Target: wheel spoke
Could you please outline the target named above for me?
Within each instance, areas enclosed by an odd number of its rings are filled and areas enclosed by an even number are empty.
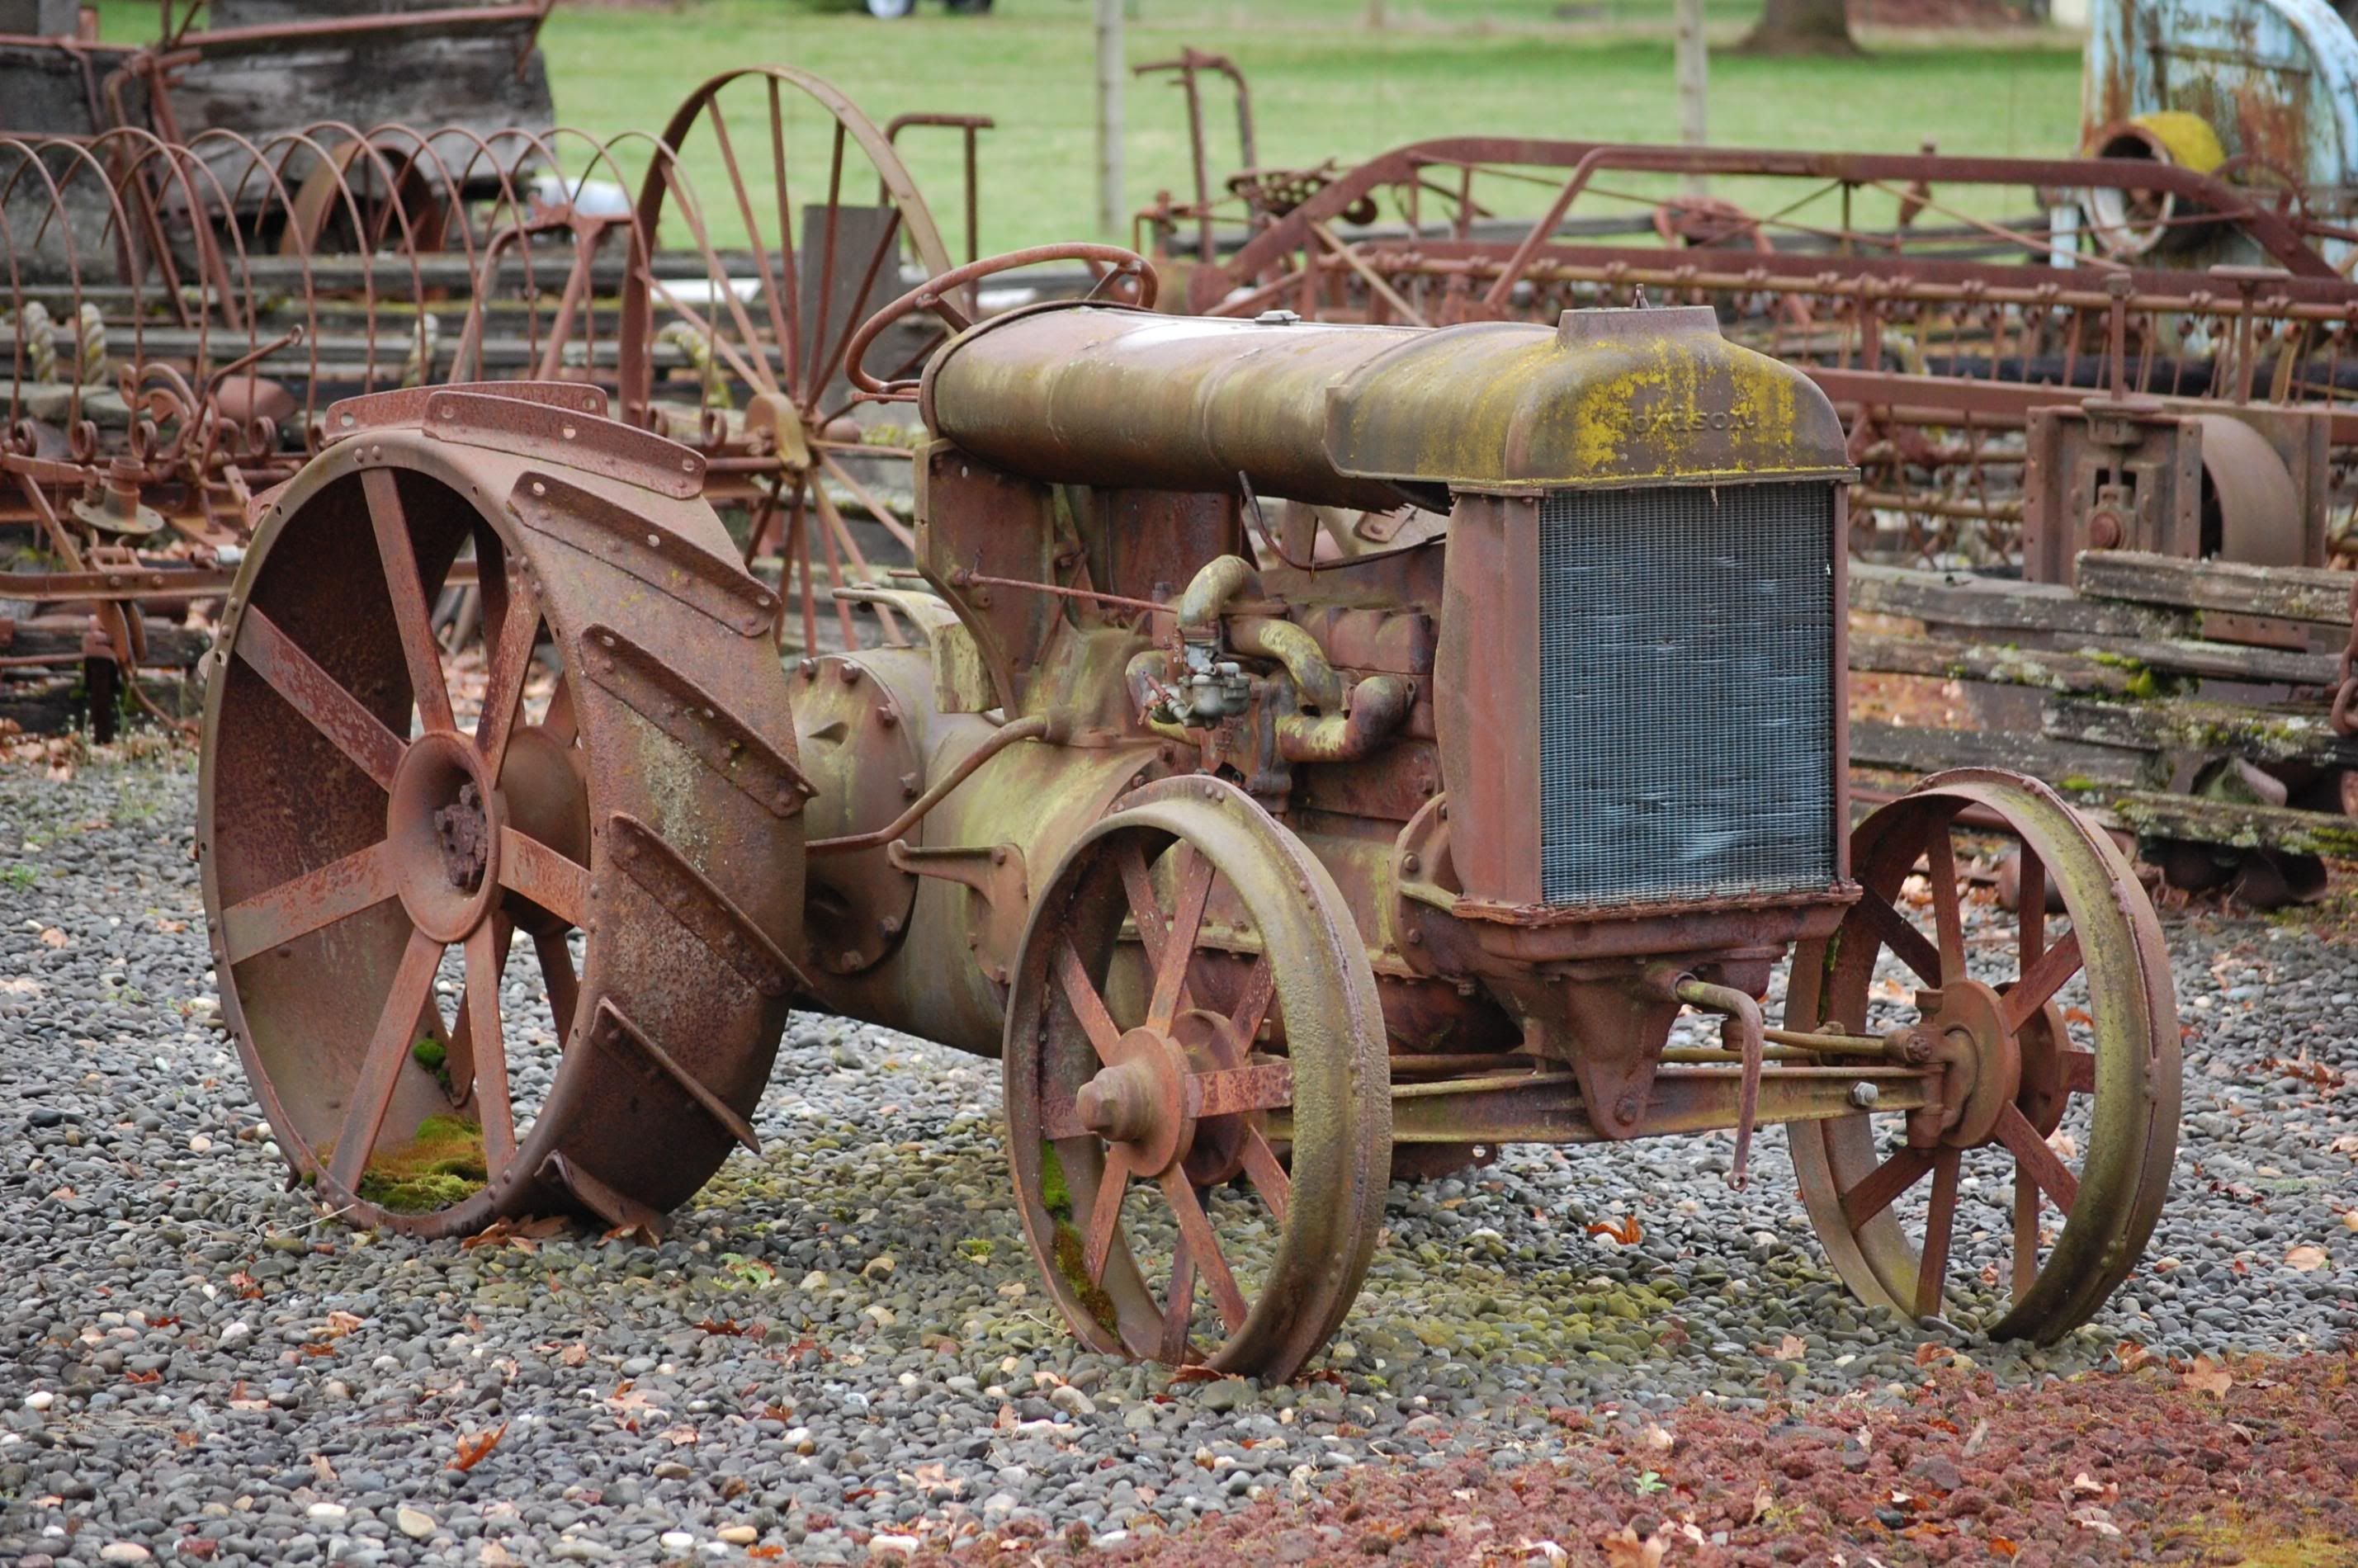
[[[2017,968],[2027,971],[2045,949],[2044,935],[2047,894],[2047,881],[2044,865],[2037,854],[2025,843],[2018,855],[2017,909],[2018,935],[2017,943]]]
[[[1058,982],[1098,1058],[1110,1066],[1115,1062],[1120,1034],[1068,938],[1059,944],[1055,961]]]
[[[1128,1169],[1109,1155],[1104,1162],[1090,1212],[1084,1247],[1084,1264],[1087,1281],[1093,1285],[1101,1282],[1112,1246],[1128,1183]]]
[[[1173,1257],[1171,1282],[1163,1317],[1159,1358],[1171,1365],[1184,1364],[1192,1357],[1189,1327],[1193,1311],[1196,1272],[1189,1236],[1183,1227],[1176,1238]]]
[[[1933,1159],[1927,1151],[1904,1146],[1842,1195],[1841,1203],[1845,1223],[1855,1231],[1862,1228],[1932,1168]]]
[[[464,1011],[471,1025],[474,1053],[475,1096],[484,1144],[487,1180],[496,1181],[513,1162],[515,1152],[514,1125],[501,1013],[501,984],[511,934],[503,922],[484,921],[469,935],[465,946],[467,985]]]
[[[768,79],[768,105],[773,180],[779,231],[779,269],[774,278],[765,275],[765,287],[783,295],[786,315],[786,335],[782,343],[782,365],[789,380],[800,360],[799,344],[802,334],[795,234],[784,157],[784,126],[779,82],[774,77]]]
[[[2065,1050],[2059,1053],[2061,1065],[2061,1086],[2066,1093],[2093,1094],[2095,1090],[2095,1072],[2096,1059],[2093,1053],[2081,1050]]]
[[[232,966],[342,920],[395,896],[396,890],[390,845],[383,841],[300,875],[223,910],[221,918],[222,942]]]
[[[1864,892],[1856,906],[1877,937],[1930,988],[1942,985],[1941,955],[1915,926],[1871,889]]]
[[[574,970],[569,945],[562,932],[548,932],[534,935],[535,952],[543,971],[544,984],[561,1047],[568,1042],[579,1006],[579,981]]]
[[[2040,1199],[2039,1187],[2018,1169],[2014,1184],[2011,1287],[2014,1301],[2018,1303],[2028,1294],[2037,1276]]]
[[[500,832],[499,879],[501,884],[575,927],[585,925],[589,901],[589,873],[587,869],[562,854],[505,825]]]
[[[308,654],[256,605],[249,602],[241,613],[235,653],[308,722],[376,784],[389,792],[406,743]]]
[[[578,737],[578,724],[568,680],[561,678],[557,683],[540,727],[561,743],[570,745]]]
[[[2003,998],[2002,1011],[2003,1024],[2009,1033],[2018,1033],[2083,965],[2077,931],[2068,933],[2030,964]]]
[[[477,966],[472,951],[473,938],[468,937],[466,980],[449,1036],[445,1064],[448,1094],[454,1105],[463,1105],[474,1094],[476,1072],[473,1010]],[[491,924],[494,927],[499,964],[503,970],[513,938],[514,925],[503,914],[494,914]]]
[[[408,1059],[420,1017],[427,1003],[444,946],[413,928],[365,1052],[329,1169],[333,1182],[346,1192],[354,1191],[382,1130],[402,1065]]]
[[[1960,978],[1965,974],[1961,901],[1951,835],[1945,824],[1936,829],[1926,847],[1927,879],[1932,903],[1939,943],[1938,957],[1943,979]]]
[[[510,579],[506,610],[488,667],[484,702],[476,728],[476,746],[489,777],[499,779],[508,741],[522,717],[523,693],[537,638],[539,621],[537,604],[519,579]]]
[[[2078,1183],[2072,1173],[2016,1106],[2008,1105],[2000,1112],[1996,1128],[1996,1136],[2016,1157],[2019,1171],[2028,1176],[2053,1202],[2061,1215],[2068,1220],[2077,1197]]]
[[[1934,1182],[1930,1200],[1916,1294],[1916,1316],[1937,1315],[1943,1302],[1946,1274],[1959,1190],[1962,1151],[1944,1147],[1934,1157]]]
[[[427,730],[449,730],[455,728],[450,702],[411,535],[393,470],[370,468],[362,474],[366,501],[417,709]]]
[[[1273,965],[1269,954],[1263,953],[1249,972],[1230,1018],[1231,1031],[1242,1048],[1249,1051],[1259,1035],[1273,996]]]
[[[1180,1235],[1184,1238],[1194,1263],[1212,1287],[1214,1301],[1229,1333],[1241,1329],[1249,1309],[1217,1244],[1206,1214],[1182,1167],[1175,1165],[1160,1178],[1160,1184],[1178,1222]]]
[[[1240,1156],[1246,1172],[1281,1227],[1288,1222],[1291,1197],[1290,1178],[1259,1128],[1248,1128]]]
[[[1151,972],[1160,973],[1164,942],[1164,923],[1141,850],[1134,840],[1124,838],[1115,851],[1130,909]]]
[[[1192,1074],[1185,1082],[1186,1114],[1205,1119],[1292,1105],[1294,1089],[1291,1062],[1276,1061]]]
[[[746,232],[755,267],[763,281],[763,293],[772,330],[785,357],[784,362],[792,365],[793,341],[782,307],[779,287],[773,278],[770,260],[741,168],[734,151],[718,96],[708,102],[706,114]]]
[[[1189,962],[1194,954],[1214,873],[1210,860],[1189,844],[1180,848],[1179,887],[1173,921],[1165,938],[1148,1014],[1149,1026],[1167,1031],[1178,1007]]]

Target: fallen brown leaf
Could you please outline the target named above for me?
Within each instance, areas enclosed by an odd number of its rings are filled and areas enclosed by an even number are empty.
[[[2226,1368],[2204,1356],[2198,1356],[2191,1368],[2182,1374],[2183,1386],[2197,1393],[2207,1393],[2215,1398],[2223,1398],[2234,1380]]]
[[[1788,1334],[1783,1336],[1775,1348],[1768,1353],[1769,1358],[1785,1362],[1797,1362],[1804,1359],[1807,1352],[1806,1343],[1798,1336]]]
[[[503,1422],[500,1426],[474,1433],[461,1434],[457,1441],[455,1455],[449,1467],[462,1472],[471,1470],[489,1455],[503,1436],[507,1427]]]
[[[1585,1227],[1585,1234],[1592,1237],[1601,1236],[1609,1237],[1622,1246],[1636,1246],[1642,1239],[1644,1231],[1635,1216],[1624,1216],[1616,1220],[1589,1223]]]
[[[52,948],[62,949],[68,946],[70,940],[66,934],[59,928],[52,926],[45,929],[40,933],[40,939],[43,944]]]
[[[2313,1245],[2299,1245],[2288,1249],[2285,1259],[2286,1264],[2298,1271],[2309,1272],[2324,1267],[2328,1260],[2328,1256],[2322,1249]]]
[[[1658,1568],[1667,1551],[1668,1538],[1660,1534],[1641,1541],[1632,1527],[1624,1526],[1620,1530],[1603,1538],[1601,1544],[1606,1563],[1612,1568]]]

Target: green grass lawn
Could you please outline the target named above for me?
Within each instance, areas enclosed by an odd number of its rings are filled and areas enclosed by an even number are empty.
[[[1251,76],[1264,164],[1305,166],[1333,156],[1350,160],[1412,139],[1471,133],[1660,142],[1676,139],[1668,0],[1392,0],[1386,29],[1366,26],[1367,0],[1136,0],[1127,44],[1132,62],[1165,58],[1187,44],[1232,55]],[[988,17],[952,17],[928,0],[916,18],[891,24],[797,0],[683,0],[676,5],[559,7],[543,34],[560,119],[597,135],[658,128],[698,81],[729,68],[768,61],[799,66],[833,81],[876,120],[919,109],[982,113],[997,120],[981,151],[984,250],[1094,234],[1093,37],[1088,0],[1002,0]],[[1886,38],[1868,32],[1869,59],[1834,62],[1747,59],[1723,51],[1712,60],[1712,139],[1739,145],[1913,150],[1928,138],[1946,151],[2066,156],[2078,137],[2078,48],[2054,33]],[[1131,83],[1127,189],[1130,207],[1189,182],[1184,113],[1177,92],[1151,81]],[[913,133],[906,157],[957,253],[958,161],[954,136]],[[816,114],[803,114],[790,130],[790,172],[798,202],[824,188],[826,147]],[[109,37],[152,35],[156,13],[146,0],[107,0]],[[1714,41],[1731,44],[1757,14],[1754,0],[1709,0]],[[709,154],[690,150],[689,173],[708,208],[728,203],[728,189]],[[1234,163],[1233,126],[1224,103],[1213,104],[1215,163]],[[741,151],[759,129],[752,103],[730,119]],[[1989,216],[2028,208],[2020,192],[1974,204]]]

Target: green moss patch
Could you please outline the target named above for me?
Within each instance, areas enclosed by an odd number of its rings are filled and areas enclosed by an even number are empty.
[[[487,1180],[487,1164],[481,1126],[456,1117],[432,1116],[422,1120],[412,1139],[404,1144],[378,1148],[357,1186],[361,1199],[390,1212],[410,1214],[428,1212],[455,1206],[480,1191]]]

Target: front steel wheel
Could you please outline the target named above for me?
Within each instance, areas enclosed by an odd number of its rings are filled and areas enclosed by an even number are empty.
[[[2165,942],[2147,893],[2113,842],[2042,784],[2000,772],[1963,770],[1939,774],[1863,821],[1854,837],[1853,869],[1865,892],[1833,938],[1797,950],[1786,1011],[1790,1027],[1873,1033],[1910,1026],[1950,1085],[1945,1108],[1902,1116],[1866,1112],[1789,1130],[1800,1190],[1831,1261],[1857,1296],[1915,1318],[1940,1313],[1953,1289],[1953,1235],[1977,1230],[1991,1193],[2006,1194],[2008,1214],[1987,1216],[1989,1231],[2009,1238],[2006,1267],[1986,1263],[1978,1282],[2009,1299],[1988,1333],[2050,1343],[2088,1320],[2133,1270],[2156,1226],[2174,1159],[2180,1090],[2180,1033]],[[2022,843],[2018,925],[2000,947],[1968,931],[1954,837],[1996,830]],[[2050,878],[2064,909],[2061,930],[2050,925],[2046,891]],[[1908,1195],[1930,1178],[1920,1214]]]
[[[1010,1155],[1024,1227],[1044,1282],[1076,1335],[1098,1350],[1284,1380],[1302,1368],[1340,1325],[1360,1287],[1379,1234],[1388,1178],[1390,1127],[1386,1036],[1372,972],[1349,912],[1329,874],[1293,835],[1233,785],[1202,776],[1164,780],[1130,793],[1065,856],[1034,908],[1011,989],[1003,1057]]]

